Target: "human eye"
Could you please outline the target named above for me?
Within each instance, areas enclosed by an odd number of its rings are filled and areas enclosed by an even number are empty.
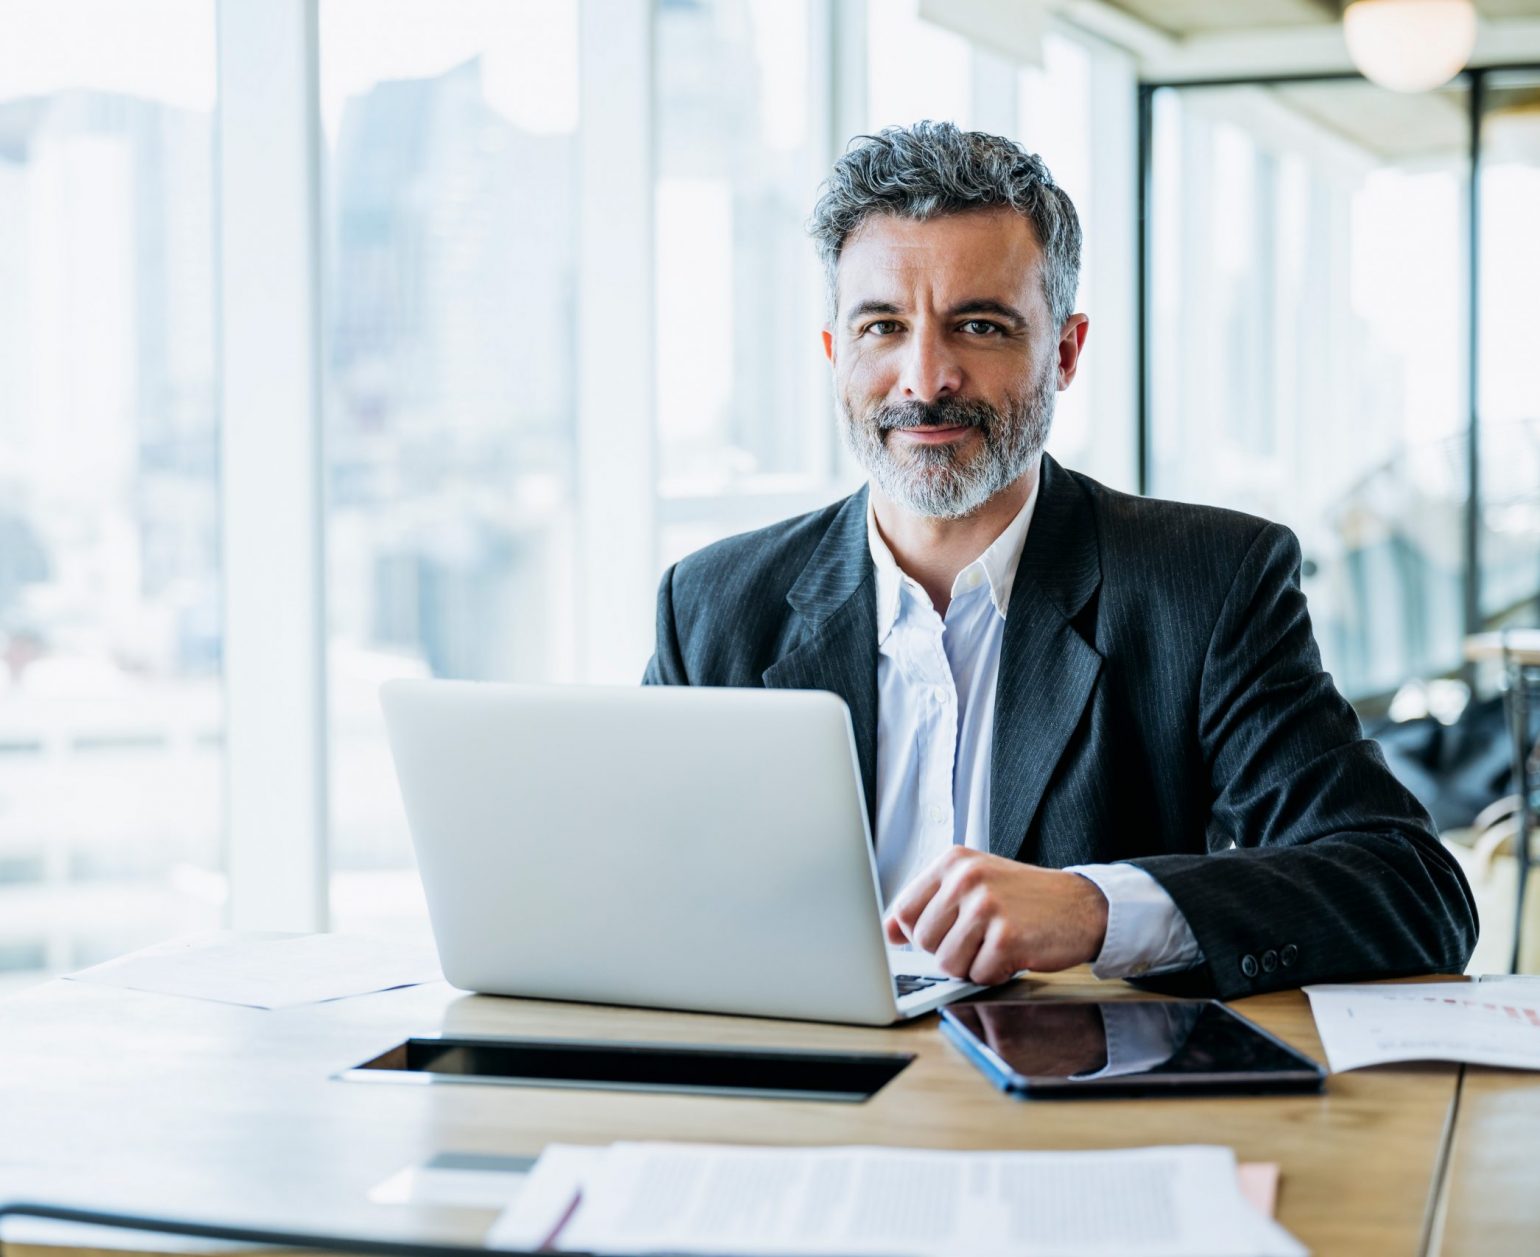
[[[989,320],[981,319],[970,319],[961,324],[961,330],[970,335],[985,336],[1000,335],[1003,331],[1000,325]]]
[[[887,319],[879,319],[867,324],[863,331],[880,336],[892,335],[901,329],[897,320]]]

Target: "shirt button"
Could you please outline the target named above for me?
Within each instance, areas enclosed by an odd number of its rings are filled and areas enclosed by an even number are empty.
[[[1297,958],[1298,952],[1298,947],[1291,943],[1284,946],[1281,950],[1279,960],[1284,967],[1291,967]]]
[[[1254,978],[1257,974],[1259,970],[1258,962],[1255,956],[1250,954],[1245,954],[1240,961],[1240,967],[1242,974],[1248,978]]]
[[[927,818],[934,824],[940,824],[944,819],[944,814],[942,810],[939,806],[932,804],[927,807]]]
[[[1262,970],[1266,973],[1272,973],[1278,968],[1279,956],[1277,952],[1272,949],[1268,949],[1263,954],[1261,958],[1261,964]]]

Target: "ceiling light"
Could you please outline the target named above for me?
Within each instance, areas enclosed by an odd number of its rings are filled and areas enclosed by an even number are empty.
[[[1472,0],[1353,0],[1344,11],[1343,20],[1347,45],[1354,63],[1369,80],[1389,89],[1404,92],[1428,91],[1450,81],[1465,65],[1476,43],[1476,14]]]

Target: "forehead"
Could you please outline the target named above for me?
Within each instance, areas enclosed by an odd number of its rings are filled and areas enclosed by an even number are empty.
[[[942,216],[920,221],[883,214],[870,217],[848,237],[840,255],[837,276],[840,308],[859,300],[994,298],[1026,308],[1035,294],[1041,299],[1042,252],[1029,220],[1009,209],[986,209]]]

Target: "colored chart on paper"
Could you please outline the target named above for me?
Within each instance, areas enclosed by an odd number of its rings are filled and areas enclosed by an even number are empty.
[[[1497,979],[1440,983],[1319,986],[1305,988],[1331,1068],[1337,1072],[1376,1064],[1425,1060],[1441,1060],[1540,1070],[1540,982],[1523,978]]]

